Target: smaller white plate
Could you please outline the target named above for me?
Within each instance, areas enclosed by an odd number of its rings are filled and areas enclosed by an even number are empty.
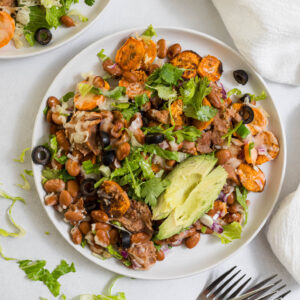
[[[80,3],[71,6],[71,10],[74,9],[78,10],[81,13],[88,18],[88,22],[80,22],[76,27],[66,28],[61,26],[56,29],[51,29],[52,35],[52,41],[47,46],[42,46],[37,43],[32,47],[24,47],[19,49],[15,48],[13,41],[12,41],[7,45],[1,48],[0,49],[0,59],[8,59],[21,58],[28,57],[48,52],[57,48],[63,45],[72,40],[80,34],[84,32],[92,24],[100,17],[101,13],[111,0],[95,0],[94,6],[89,6],[84,3],[84,0],[80,0]]]

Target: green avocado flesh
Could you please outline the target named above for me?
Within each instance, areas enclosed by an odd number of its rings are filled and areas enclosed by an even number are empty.
[[[173,210],[184,202],[190,193],[200,182],[213,168],[217,161],[217,159],[210,156],[203,155],[201,156],[194,156],[187,159],[178,165],[167,175],[166,179],[170,181],[170,184],[164,193],[158,198],[158,202],[157,206],[153,208],[153,219],[158,220],[166,218]]]
[[[161,214],[157,210],[155,216],[162,216],[167,217],[160,226],[157,238],[161,240],[168,238],[180,232],[194,223],[202,216],[213,207],[213,203],[217,198],[226,182],[227,174],[223,167],[219,166],[213,170],[212,170],[217,160],[211,156],[203,156],[192,157],[193,163],[187,165],[192,166],[192,184],[190,181],[190,173],[188,168],[181,167],[181,172],[177,172],[177,175],[170,179],[171,181],[169,188],[174,184],[172,194],[167,194],[168,190],[164,193],[167,195],[162,195],[159,200],[159,204],[154,209],[163,208],[163,213]],[[184,187],[184,192],[176,192],[175,184],[179,190],[182,189],[183,182],[181,178],[184,174],[181,173],[184,172],[186,177],[184,184],[188,184],[188,187]],[[196,173],[197,165],[199,168],[199,174]],[[208,168],[204,169],[204,165]],[[173,176],[172,171],[170,176]],[[187,160],[182,163],[185,164]],[[199,181],[195,180],[196,177]],[[175,199],[175,205],[173,202]]]

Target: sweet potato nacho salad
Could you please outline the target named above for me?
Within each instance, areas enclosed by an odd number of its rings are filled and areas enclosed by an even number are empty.
[[[74,27],[80,22],[85,22],[89,20],[77,10],[72,8],[73,4],[78,3],[80,0],[0,0],[0,48],[5,46],[12,40],[16,48],[18,48],[34,46],[36,42],[42,46],[49,44],[52,39],[52,34],[50,29],[55,29],[61,26],[68,28]],[[94,4],[95,0],[85,0],[86,5],[91,6]]]
[[[179,43],[169,45],[163,38],[156,41],[154,29],[150,26],[143,34],[130,36],[113,56],[109,57],[103,49],[97,54],[107,75],[85,74],[74,91],[70,91],[59,99],[52,95],[48,98],[44,113],[50,128],[49,142],[33,149],[32,158],[35,163],[43,165],[42,182],[45,192],[45,205],[51,206],[64,216],[64,221],[70,224],[70,236],[75,244],[89,247],[93,254],[103,259],[114,257],[126,266],[138,270],[146,270],[158,261],[163,260],[168,249],[183,244],[188,248],[194,248],[199,242],[202,234],[209,234],[226,244],[241,237],[242,227],[247,223],[249,202],[247,198],[248,192],[263,192],[266,181],[260,165],[276,158],[279,152],[278,140],[267,128],[268,122],[266,113],[257,105],[257,101],[266,98],[264,91],[261,95],[242,94],[236,87],[226,92],[220,80],[223,71],[220,59],[208,54],[197,54],[198,49],[184,50]],[[235,70],[233,74],[237,82],[244,85],[249,80],[245,70]]]

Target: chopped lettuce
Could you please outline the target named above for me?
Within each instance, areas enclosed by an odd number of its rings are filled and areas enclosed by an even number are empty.
[[[109,56],[108,56],[104,53],[104,49],[101,49],[101,51],[97,53],[97,56],[103,61],[108,60],[106,59],[110,59]]]
[[[157,34],[155,30],[152,25],[151,23],[148,27],[142,34],[143,37],[148,37],[152,38],[153,36],[157,36]]]
[[[11,260],[16,260],[16,258],[14,258],[6,257],[3,252],[3,250],[0,244],[0,255],[3,259],[8,261]]]
[[[98,174],[100,173],[99,166],[100,168],[100,164],[93,164],[91,160],[87,160],[82,163],[83,170],[84,170],[86,174]]]
[[[80,13],[77,9],[74,9],[70,11],[66,14],[69,16],[76,17],[80,20],[79,21],[83,22],[87,22],[88,20],[88,18]]]
[[[19,158],[20,159],[14,159],[15,163],[16,162],[24,163],[24,159],[25,159],[26,152],[30,150],[29,146],[28,148],[23,149],[23,150]]]
[[[247,199],[248,191],[244,188],[239,188],[237,185],[236,190],[236,199],[239,204],[243,207],[245,214],[245,218],[244,225],[248,224],[247,223],[248,217],[248,210]],[[249,148],[250,150],[250,147]]]
[[[61,99],[62,102],[67,102],[75,96],[74,92],[69,92],[65,94]]]
[[[242,93],[242,91],[237,88],[235,88],[231,89],[231,90],[227,92],[227,97],[229,97],[233,95],[241,95]]]
[[[84,0],[85,4],[89,6],[92,6],[95,2],[95,0]]]
[[[231,223],[231,224],[223,226],[224,231],[223,232],[222,234],[213,234],[220,238],[222,243],[225,244],[227,244],[231,242],[236,239],[240,239],[242,231],[242,227],[240,223],[236,222]]]
[[[16,184],[17,186],[25,190],[30,190],[31,187],[29,182],[24,174],[21,173],[20,175],[24,182],[23,184]]]
[[[25,169],[24,172],[26,174],[33,177],[33,172],[34,171],[30,170]]]
[[[58,0],[40,0],[41,5],[45,7],[46,8],[51,8],[52,6],[61,7],[62,7],[62,5],[60,1]]]
[[[179,156],[178,152],[168,151],[170,150],[165,150],[161,148],[157,145],[153,144],[148,144],[150,145],[145,144],[143,147],[143,151],[147,153],[155,154],[159,156],[168,160],[174,160],[178,162],[179,160]]]

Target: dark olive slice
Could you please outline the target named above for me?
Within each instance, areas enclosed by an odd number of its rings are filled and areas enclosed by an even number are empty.
[[[52,38],[52,34],[49,29],[45,28],[39,28],[35,33],[35,38],[38,43],[42,45],[46,45],[50,42]]]
[[[44,146],[40,146],[42,145],[35,147],[32,152],[32,159],[35,164],[47,165],[50,162],[51,158],[51,154],[49,150]]]
[[[103,131],[100,131],[99,136],[100,134],[100,140],[102,147],[106,147],[109,146],[110,142],[110,138],[108,133]]]
[[[97,209],[97,202],[95,201],[85,201],[84,203],[84,207],[86,211],[87,212],[89,213],[94,210]]]
[[[126,231],[122,231],[120,232],[122,244],[122,248],[126,249],[130,247],[131,243],[131,235]]]
[[[233,75],[236,81],[241,84],[244,85],[248,82],[248,74],[243,70],[235,70],[233,73]]]
[[[80,185],[80,189],[81,193],[85,196],[95,196],[97,191],[94,186],[96,182],[96,180],[92,178],[87,178],[83,180]]]
[[[109,151],[104,151],[102,157],[102,161],[104,165],[109,166],[112,162],[113,164],[113,162],[115,158],[115,151],[111,150]]]
[[[242,116],[243,122],[244,124],[248,124],[252,122],[254,118],[254,114],[253,110],[250,106],[246,105],[243,105],[240,111],[239,110],[239,114]]]
[[[239,100],[243,102],[250,103],[251,101],[251,96],[247,93],[245,93]]]
[[[145,136],[145,143],[148,144],[158,144],[162,142],[163,142],[163,141],[165,137],[163,134],[157,133],[150,133]]]

